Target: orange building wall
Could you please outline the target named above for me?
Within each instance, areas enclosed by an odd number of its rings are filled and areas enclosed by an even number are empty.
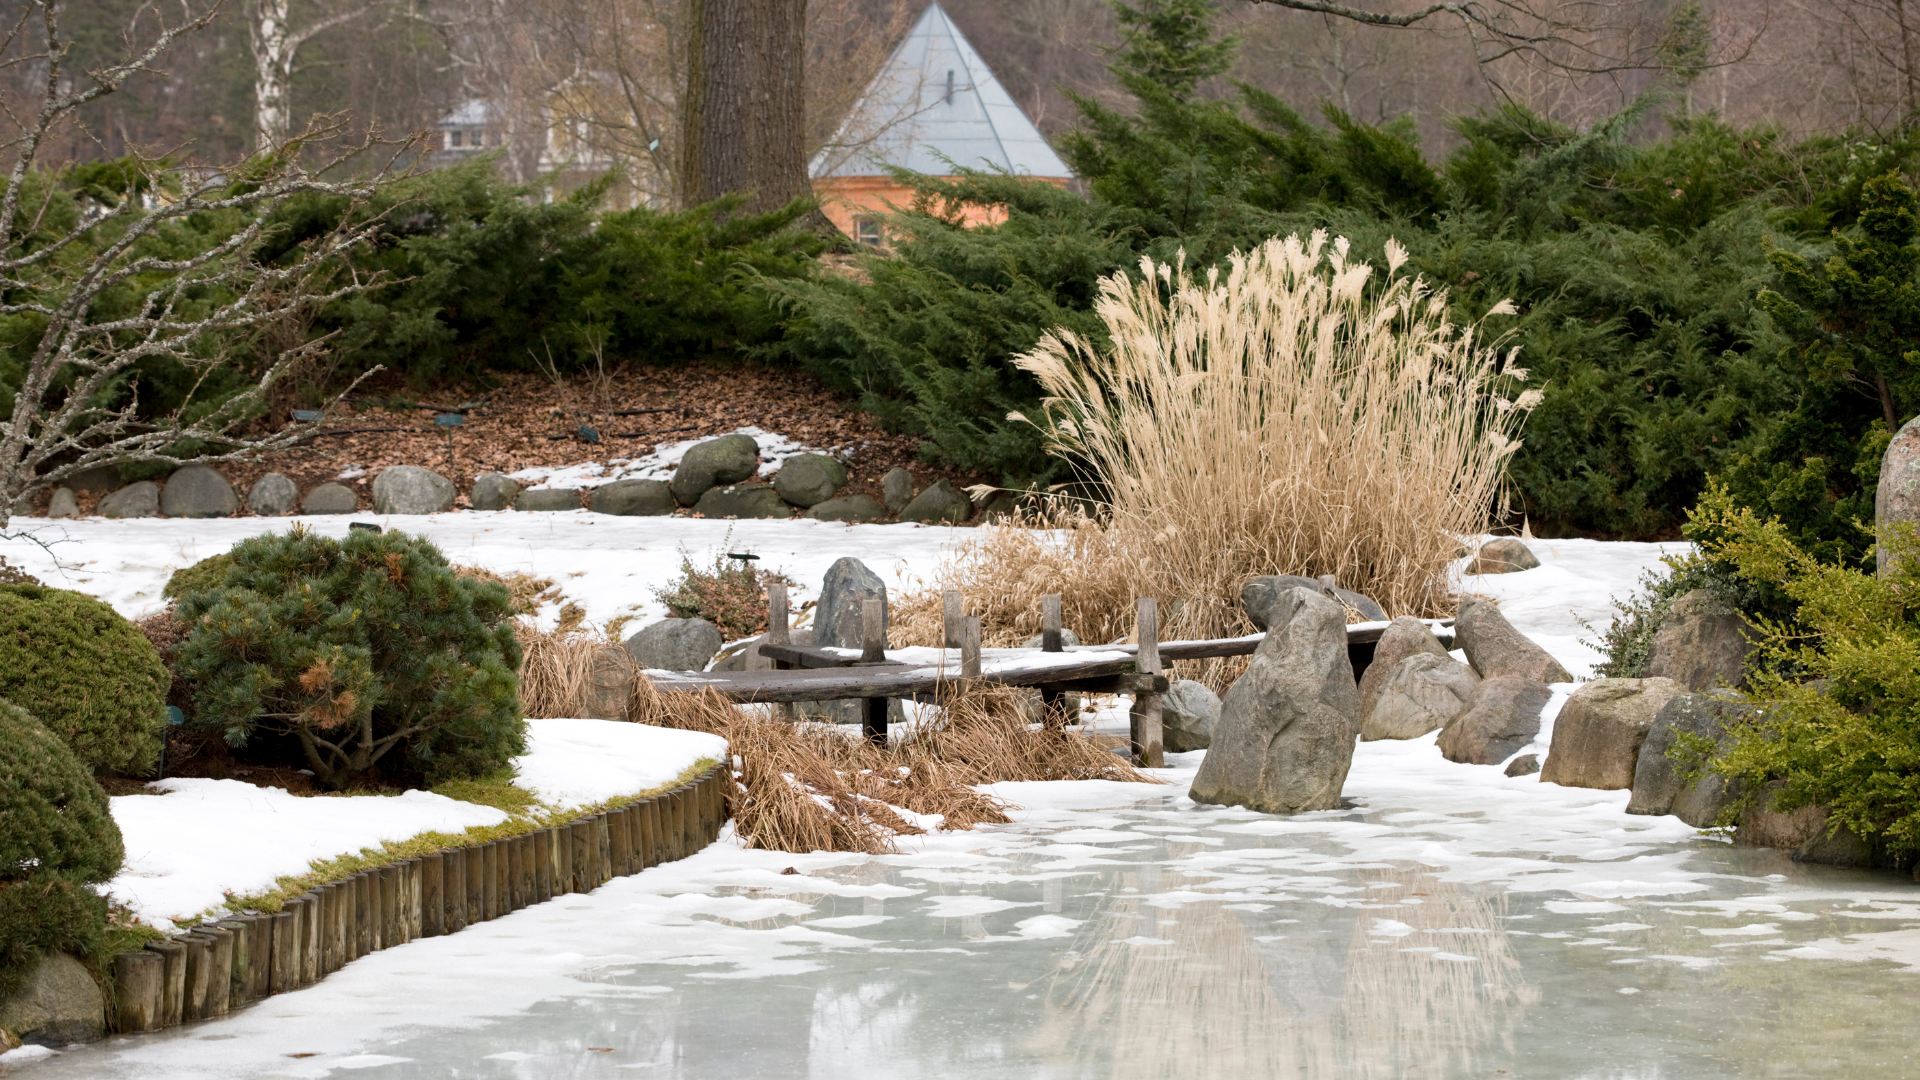
[[[857,217],[882,214],[911,207],[914,191],[887,176],[873,177],[830,177],[814,181],[814,190],[828,219],[846,235],[857,238],[855,223]],[[984,224],[998,224],[1006,219],[1003,207],[965,204],[958,208],[961,219],[969,227]],[[1064,187],[1070,180],[1046,177],[1034,179]]]

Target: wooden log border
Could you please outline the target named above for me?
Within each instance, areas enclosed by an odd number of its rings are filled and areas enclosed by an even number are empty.
[[[265,998],[307,987],[359,956],[423,937],[439,936],[569,893],[592,891],[613,878],[686,857],[716,840],[723,825],[731,768],[723,761],[694,779],[665,792],[559,826],[391,864],[317,887],[286,902],[278,914],[237,915],[114,957],[115,984],[108,1025],[116,1035],[151,1032],[193,1021],[216,1018]]]

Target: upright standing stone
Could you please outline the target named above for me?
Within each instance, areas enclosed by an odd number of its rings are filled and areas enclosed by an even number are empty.
[[[717,486],[738,483],[754,475],[759,465],[758,445],[750,436],[735,433],[700,443],[690,448],[683,456],[670,483],[672,493],[681,506],[693,506],[706,491]]]
[[[1723,777],[1710,772],[1691,782],[1682,778],[1680,766],[1670,753],[1687,735],[1719,746],[1727,737],[1729,728],[1753,708],[1734,699],[1687,692],[1670,698],[1655,716],[1639,752],[1633,776],[1628,813],[1648,815],[1674,814],[1698,829],[1713,826],[1730,794]]]
[[[1165,753],[1178,753],[1209,749],[1212,743],[1213,733],[1222,711],[1222,700],[1201,682],[1183,679],[1174,681],[1162,699],[1162,727]]]
[[[258,479],[250,490],[247,501],[248,507],[253,513],[264,516],[275,516],[288,513],[295,508],[299,497],[298,487],[289,477],[277,472],[271,472]]]
[[[1345,616],[1341,606],[1316,591],[1295,588],[1272,609],[1273,624],[1245,672],[1224,697],[1212,744],[1190,790],[1196,802],[1233,804],[1276,814],[1338,808],[1354,748],[1358,695],[1347,653]]]
[[[896,467],[884,475],[881,482],[883,499],[888,509],[897,512],[905,508],[914,496],[916,480],[910,471],[901,467]]]
[[[1260,630],[1267,631],[1273,622],[1272,611],[1285,594],[1296,588],[1302,588],[1317,593],[1321,591],[1321,585],[1316,579],[1295,575],[1280,574],[1255,577],[1244,584],[1241,591],[1241,602],[1248,619]]]
[[[373,506],[376,513],[392,515],[418,515],[442,513],[452,509],[457,490],[451,480],[425,468],[401,465],[384,469],[375,478],[372,485]]]
[[[1753,648],[1743,618],[1730,606],[1718,600],[1706,589],[1695,589],[1676,599],[1653,637],[1641,676],[1671,678],[1690,692],[1720,687],[1736,689],[1744,688],[1744,664]]]
[[[1920,416],[1903,425],[1891,440],[1884,455],[1875,501],[1875,524],[1883,528],[1900,521],[1920,528]],[[1887,571],[1888,553],[1884,544],[1877,549],[1877,567],[1882,574]]]
[[[1465,699],[1460,710],[1445,724],[1436,743],[1445,758],[1456,763],[1490,765],[1499,763],[1534,741],[1541,727],[1541,712],[1551,699],[1552,691],[1546,684],[1516,675],[1497,675],[1480,682]]]
[[[76,518],[80,512],[74,490],[64,486],[55,490],[50,499],[47,515],[50,518]]]
[[[814,637],[817,646],[861,649],[864,645],[864,609],[867,599],[881,602],[881,631],[884,638],[887,625],[887,590],[884,582],[857,558],[843,557],[832,565],[823,579],[814,621]],[[862,703],[854,698],[823,703],[817,708],[804,702],[801,713],[823,715],[834,723],[860,723],[863,717]]]
[[[1499,675],[1515,675],[1545,683],[1572,682],[1572,677],[1557,660],[1513,627],[1494,603],[1470,597],[1460,604],[1455,625],[1456,640],[1475,672],[1484,679]]]
[[[1554,727],[1549,753],[1541,774],[1542,782],[1599,789],[1632,788],[1640,750],[1658,712],[1684,689],[1669,679],[1594,679],[1582,685],[1563,705]]]

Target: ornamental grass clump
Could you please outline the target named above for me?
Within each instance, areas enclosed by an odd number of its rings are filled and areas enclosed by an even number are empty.
[[[149,776],[157,761],[171,677],[157,650],[139,628],[98,599],[76,592],[27,584],[0,585],[0,695],[30,712],[60,738],[88,769],[131,776]]]
[[[44,954],[57,951],[86,955],[98,950],[108,914],[106,899],[96,890],[119,871],[124,855],[122,837],[109,812],[108,799],[86,767],[54,731],[14,703],[0,699],[0,931],[0,1002],[16,993]]]
[[[184,595],[176,612],[190,630],[178,656],[179,673],[195,687],[193,723],[221,733],[230,746],[253,758],[293,752],[326,787],[337,789],[367,782],[377,772],[387,780],[423,785],[493,772],[524,751],[524,719],[517,692],[521,649],[514,636],[510,595],[504,586],[459,575],[430,541],[395,532],[353,532],[342,542],[297,527],[285,534],[256,537],[236,545],[219,583]]]
[[[1016,362],[1046,390],[1040,424],[1052,446],[1104,494],[1116,557],[1110,573],[1124,575],[1131,592],[1180,606],[1162,629],[1167,636],[1217,636],[1251,629],[1239,607],[1240,585],[1260,574],[1335,575],[1341,585],[1373,596],[1393,614],[1438,615],[1451,608],[1446,572],[1463,536],[1482,531],[1500,506],[1504,466],[1520,444],[1514,437],[1539,391],[1507,395],[1527,374],[1475,324],[1459,325],[1447,318],[1447,292],[1398,274],[1407,254],[1389,240],[1384,280],[1367,263],[1348,259],[1349,243],[1316,231],[1309,240],[1275,238],[1195,280],[1183,264],[1142,259],[1138,278],[1118,273],[1102,279],[1095,307],[1111,343],[1106,349],[1067,329],[1050,332]],[[1487,314],[1511,314],[1504,302]]]

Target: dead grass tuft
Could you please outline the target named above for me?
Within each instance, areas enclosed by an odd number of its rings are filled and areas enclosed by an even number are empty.
[[[550,632],[536,628],[527,618],[516,620],[515,633],[523,651],[520,693],[526,717],[535,718],[606,717],[608,704],[618,704],[618,695],[609,701],[609,688],[638,675],[639,670],[631,655],[604,631],[586,624],[564,625]]]
[[[894,851],[894,837],[924,832],[896,811],[940,816],[942,830],[1009,821],[1004,801],[974,789],[976,785],[1012,780],[1095,779],[1147,782],[1151,779],[1076,733],[1047,730],[1028,723],[1019,693],[1001,690],[966,690],[945,702],[939,716],[883,750],[863,742],[856,729],[776,720],[759,709],[736,707],[718,695],[661,692],[645,678],[638,679],[631,714],[639,722],[710,732],[725,737],[741,764],[728,807],[740,834],[752,847],[799,852],[837,850],[879,853]]]
[[[517,615],[531,614],[543,603],[559,596],[554,580],[519,571],[503,575],[478,566],[456,564],[453,569],[458,576],[501,585],[508,591],[511,610]]]

